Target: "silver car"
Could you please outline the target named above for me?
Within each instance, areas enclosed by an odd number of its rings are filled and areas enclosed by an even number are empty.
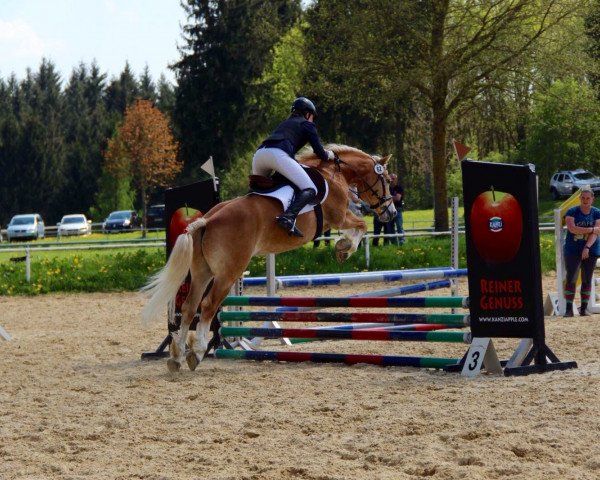
[[[589,186],[593,191],[596,196],[600,191],[600,179],[590,172],[583,169],[578,169],[576,170],[570,170],[560,171],[556,173],[551,177],[550,186],[550,192],[553,199],[557,200],[561,198],[570,196],[582,187]]]
[[[62,236],[79,235],[87,235],[91,234],[91,227],[92,221],[87,219],[84,214],[70,214],[62,217],[61,221],[57,225],[57,234],[60,238]]]
[[[33,239],[44,238],[45,234],[45,226],[42,217],[38,214],[22,214],[13,216],[13,217],[7,227],[6,232],[8,242],[17,239]]]

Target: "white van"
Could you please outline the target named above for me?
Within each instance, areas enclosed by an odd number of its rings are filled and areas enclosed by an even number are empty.
[[[8,242],[17,239],[33,239],[44,238],[45,234],[45,226],[42,217],[38,214],[22,214],[13,216],[13,217],[7,227],[6,232]]]

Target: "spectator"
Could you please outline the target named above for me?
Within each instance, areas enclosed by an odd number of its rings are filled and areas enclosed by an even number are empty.
[[[390,223],[391,233],[404,234],[403,225],[404,190],[400,183],[397,175],[393,173],[389,175],[391,179],[390,191],[397,214]],[[394,238],[394,242],[399,245],[403,245],[405,241],[404,235]]]
[[[331,236],[331,229],[325,230],[327,231],[322,232],[322,236],[330,238]],[[317,239],[313,241],[313,248],[315,248],[319,247],[320,243],[320,240]],[[325,240],[324,243],[327,246],[329,246],[331,241],[329,240]]]
[[[600,232],[600,209],[593,207],[594,193],[589,187],[584,187],[580,194],[580,205],[568,209],[565,216],[565,221],[567,228],[567,233],[564,248],[564,254],[566,269],[565,295],[566,305],[565,317],[574,317],[573,303],[575,295],[577,278],[581,269],[581,285],[580,289],[581,303],[580,316],[588,316],[587,308],[591,292],[591,284],[594,270],[597,260],[600,256],[600,243],[597,236]]]
[[[364,217],[364,208],[363,203],[358,196],[357,191],[357,186],[350,186],[349,193],[349,210],[354,214],[359,217]]]
[[[379,240],[378,235],[380,235],[383,229],[383,234],[393,234],[392,226],[392,222],[382,223],[378,218],[377,214],[374,214],[374,236],[372,244],[374,246],[379,246]],[[390,237],[384,237],[383,241],[384,245],[391,244],[393,239]]]

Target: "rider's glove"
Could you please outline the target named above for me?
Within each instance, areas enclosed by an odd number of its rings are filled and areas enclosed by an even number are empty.
[[[335,155],[333,151],[329,150],[327,150],[328,160],[331,161],[335,159]]]

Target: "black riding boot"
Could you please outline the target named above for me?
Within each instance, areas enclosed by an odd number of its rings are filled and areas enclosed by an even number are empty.
[[[567,302],[566,305],[566,310],[564,316],[565,317],[572,317],[574,316],[573,305],[571,302]]]
[[[303,233],[296,227],[296,218],[299,212],[310,202],[316,197],[316,192],[312,189],[306,189],[297,193],[294,197],[291,203],[285,212],[281,216],[277,217],[277,221],[278,225],[285,229],[291,235],[299,237],[304,237]]]

